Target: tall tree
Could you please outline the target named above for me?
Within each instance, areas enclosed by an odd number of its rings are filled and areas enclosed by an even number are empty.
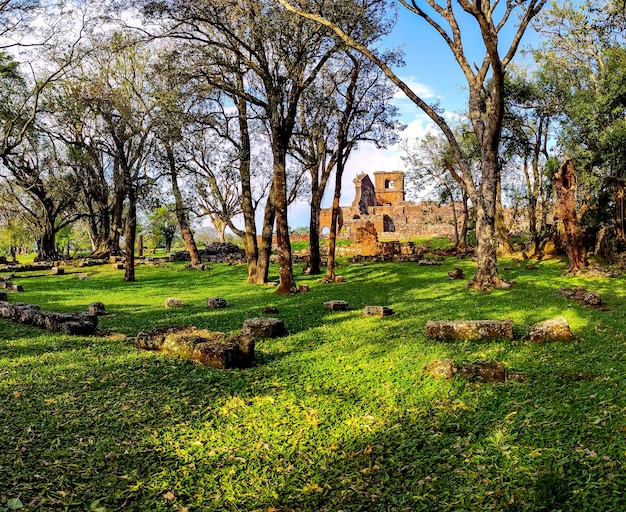
[[[343,157],[346,162],[360,142],[368,141],[382,148],[394,142],[401,125],[396,119],[397,109],[389,103],[396,89],[380,70],[360,54],[356,54],[356,60],[343,51],[332,58],[324,68],[311,88],[307,90],[300,104],[298,123],[292,144],[294,157],[308,170],[310,179],[310,223],[309,228],[310,252],[308,272],[319,275],[321,262],[320,247],[320,212],[323,196],[332,171],[338,165],[339,147],[339,134],[345,129],[346,135]],[[353,97],[347,97],[352,78],[356,79]]]
[[[428,24],[445,42],[464,75],[468,86],[468,114],[481,151],[481,172],[475,176],[464,161],[462,149],[452,129],[439,109],[429,104],[392,70],[383,57],[365,43],[336,14],[324,12],[320,2],[314,0],[295,3],[288,0],[276,0],[291,11],[332,29],[340,40],[361,52],[382,69],[385,73],[442,131],[451,146],[455,160],[461,171],[461,176],[476,211],[477,251],[477,271],[470,285],[481,289],[504,288],[511,286],[498,277],[495,241],[495,221],[500,165],[498,159],[504,104],[504,79],[506,70],[517,51],[523,35],[531,21],[545,4],[545,0],[528,0],[503,4],[498,1],[471,2],[466,0],[439,2],[435,0],[414,1],[398,0],[405,9]],[[374,0],[364,3],[349,2],[353,11],[358,12],[364,17],[377,15],[388,6],[387,2]],[[481,41],[485,52],[481,61],[476,65],[465,51],[465,42],[470,39],[474,42]],[[517,13],[517,24],[507,42],[505,29],[509,29]]]
[[[202,51],[202,61],[197,63],[199,72],[208,84],[245,100],[262,112],[269,128],[273,160],[274,180],[273,202],[276,214],[276,231],[280,282],[276,293],[292,293],[296,288],[293,273],[287,216],[287,152],[296,121],[298,103],[303,93],[335,50],[334,43],[317,25],[295,16],[269,1],[261,0],[233,0],[185,2],[175,0],[170,2],[149,3],[147,12],[170,22],[168,35],[198,46]],[[237,81],[243,69],[244,80]]]

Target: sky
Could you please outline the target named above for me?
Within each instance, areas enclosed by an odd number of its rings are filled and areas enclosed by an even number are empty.
[[[420,18],[400,5],[397,22],[393,30],[382,42],[384,47],[392,48],[401,47],[404,52],[405,67],[393,69],[413,90],[429,103],[439,103],[448,118],[461,115],[467,109],[467,87],[465,78],[446,44],[436,31]],[[397,145],[384,150],[376,148],[372,143],[362,144],[352,154],[343,176],[341,205],[350,205],[354,197],[353,178],[363,171],[373,177],[373,173],[379,171],[406,170],[402,160],[402,153]],[[400,120],[408,126],[400,135],[402,139],[411,141],[437,129],[426,115],[413,104],[402,92],[398,91],[393,102],[399,108]],[[483,57],[482,42],[479,34],[469,20],[462,21],[461,29],[465,29],[464,45],[467,53],[473,58],[470,62],[480,64]],[[288,212],[289,225],[293,228],[309,225],[309,205],[302,200],[293,204]],[[522,42],[523,47],[536,40],[536,35],[529,29]],[[323,207],[329,207],[332,200],[332,186],[330,184],[324,198]],[[502,34],[501,40],[503,45],[508,43],[510,32]],[[510,23],[516,21],[512,16]]]

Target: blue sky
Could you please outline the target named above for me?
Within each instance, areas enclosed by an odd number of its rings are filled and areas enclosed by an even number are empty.
[[[429,103],[438,102],[449,117],[461,114],[465,111],[467,104],[466,80],[448,47],[436,31],[420,18],[399,5],[399,11],[396,25],[391,33],[382,43],[387,47],[399,47],[403,49],[405,57],[405,66],[393,70]],[[349,205],[354,197],[354,187],[352,181],[356,175],[362,172],[370,174],[377,171],[405,170],[401,157],[401,153],[396,146],[383,151],[370,144],[363,144],[352,155],[343,178],[342,205]],[[403,93],[399,92],[393,102],[400,108],[401,120],[408,126],[401,136],[410,140],[421,137],[430,130],[434,130],[432,123]],[[471,55],[475,63],[480,64],[484,52],[480,36],[471,20],[465,19],[462,26],[466,54]],[[289,213],[289,223],[291,227],[308,226],[309,219],[308,204],[299,203],[293,205]],[[536,35],[529,28],[522,42],[521,49],[536,40]],[[325,197],[324,206],[329,206],[332,198],[332,190],[327,190]],[[502,45],[508,45],[511,32],[501,34]],[[513,23],[517,20],[512,16],[508,23]],[[521,60],[522,56],[519,52],[516,59]]]

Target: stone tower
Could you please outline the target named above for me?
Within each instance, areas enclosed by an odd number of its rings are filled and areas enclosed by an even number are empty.
[[[404,180],[404,172],[400,171],[385,172],[385,171],[374,172],[376,195],[377,201],[379,205],[389,205],[393,206],[405,201]]]

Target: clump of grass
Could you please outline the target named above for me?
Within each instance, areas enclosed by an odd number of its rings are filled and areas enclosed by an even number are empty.
[[[75,274],[24,279],[25,292],[18,299],[55,311],[79,311],[95,300],[104,302],[110,315],[101,319],[100,329],[127,335],[86,338],[56,335],[0,320],[0,436],[0,509],[22,503],[27,510],[442,510],[618,510],[623,508],[626,398],[622,392],[626,374],[624,279],[564,278],[562,262],[542,262],[531,272],[522,265],[505,262],[503,276],[516,282],[511,290],[484,294],[467,289],[464,282],[447,280],[447,271],[460,266],[471,277],[474,264],[452,258],[439,267],[419,267],[414,264],[342,264],[343,285],[321,284],[312,276],[301,276],[298,282],[309,285],[310,293],[277,297],[269,287],[246,285],[246,266],[214,265],[210,272],[187,271],[182,264],[138,267],[136,283],[123,283],[121,273],[107,266],[87,268],[88,280],[78,280]],[[179,324],[226,332],[239,330],[245,318],[257,316],[266,305],[275,305],[291,334],[257,343],[257,363],[253,368],[227,371],[192,365],[188,361],[134,349],[131,338],[140,330]],[[434,342],[422,334],[428,319],[514,319],[518,341]],[[527,380],[504,385],[433,379],[422,374],[427,361],[447,357],[462,361],[496,359],[527,376]],[[531,344],[520,340],[531,323],[563,314],[577,337],[569,343]],[[556,293],[557,288],[579,285],[602,293],[612,310],[600,312],[568,301]],[[360,316],[364,305],[387,305],[397,313],[381,319]],[[324,300],[348,300],[351,311],[331,313],[324,310]],[[222,310],[205,309],[206,297],[223,296],[230,306]],[[184,299],[185,308],[164,310],[164,299],[170,295]]]

